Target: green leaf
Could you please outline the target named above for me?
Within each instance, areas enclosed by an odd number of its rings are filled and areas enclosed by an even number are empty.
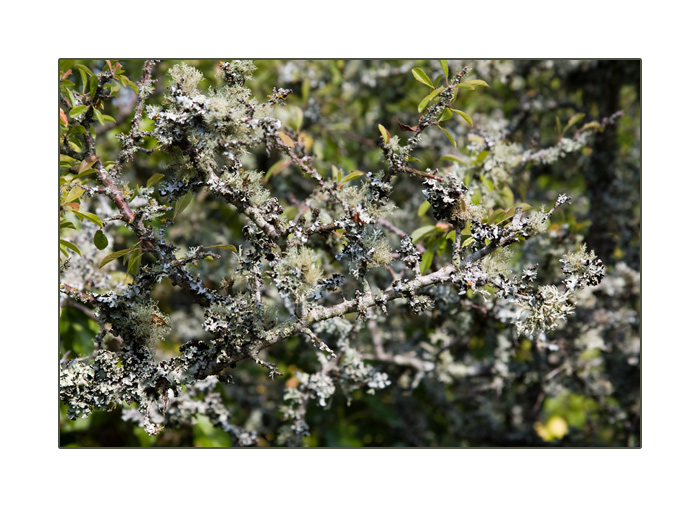
[[[78,172],[78,174],[82,175],[83,173],[91,168],[97,162],[98,158],[96,156],[92,156],[83,160],[80,165]]]
[[[139,93],[139,89],[137,85],[127,78],[125,78],[126,80],[126,86],[128,86],[137,96]]]
[[[532,209],[532,206],[526,203],[520,203],[513,206],[506,210],[501,209],[495,210],[490,210],[489,215],[488,223],[499,224],[513,217],[518,206],[522,207],[522,211],[526,211]]]
[[[219,245],[215,245],[203,247],[204,249],[208,249],[217,248],[229,250],[237,253],[237,249],[235,245],[225,244],[217,244]]]
[[[410,156],[406,158],[406,161],[413,162],[421,162],[421,160],[415,157],[411,156]]]
[[[86,111],[88,110],[88,106],[80,105],[82,106],[77,106],[71,109],[68,115],[72,118],[74,118],[82,114]]]
[[[98,250],[104,250],[108,245],[108,240],[102,229],[98,229],[95,233],[93,241]]]
[[[73,135],[82,134],[88,133],[87,132],[87,130],[81,125],[76,125],[71,128],[71,129],[69,133]]]
[[[451,161],[449,162],[454,162],[467,166],[469,165],[469,163],[462,159],[453,155],[444,155],[440,157],[440,160]]]
[[[440,64],[441,64],[446,81],[449,79],[449,71],[448,64],[446,60],[440,60]]]
[[[491,152],[488,150],[482,150],[477,157],[476,162],[476,164],[481,164],[489,154]]]
[[[80,68],[78,68],[81,77],[82,85],[82,92],[84,93],[88,83],[88,76],[84,70]]]
[[[76,230],[76,228],[74,224],[70,221],[65,219],[62,219],[60,223],[60,228],[68,228]]]
[[[192,201],[193,197],[191,191],[188,191],[185,195],[181,196],[176,202],[174,208],[173,219],[174,219],[187,208]]]
[[[498,191],[498,193],[505,207],[507,208],[512,206],[514,201],[514,195],[511,189],[506,185]]]
[[[378,124],[378,127],[380,131],[383,138],[385,144],[387,144],[388,143],[390,139],[390,135],[388,131],[382,124]]]
[[[421,227],[415,230],[411,234],[411,239],[414,243],[418,241],[430,233],[437,229],[434,225],[430,225]]]
[[[339,183],[345,183],[362,177],[365,173],[361,171],[357,170],[352,170],[349,174],[342,178],[341,182]]]
[[[74,96],[71,90],[66,88],[65,91],[68,99],[72,109],[76,107],[76,101]]]
[[[439,87],[434,90],[421,101],[418,107],[418,111],[419,113],[423,111],[434,97],[436,96],[444,90],[445,90],[445,87]]]
[[[143,250],[137,247],[131,255],[128,264],[127,269],[127,273],[133,276],[137,275],[140,267],[142,255],[143,255]]]
[[[579,121],[585,117],[585,113],[578,113],[576,114],[570,118],[566,126],[565,126],[561,135],[563,136],[567,131],[569,129]]]
[[[165,175],[160,173],[155,173],[148,179],[146,184],[146,188],[150,188],[151,187],[157,183],[162,179],[166,176]]]
[[[77,216],[82,220],[86,219],[96,224],[101,228],[104,226],[101,220],[98,216],[91,213],[78,211],[69,207],[69,211],[73,212]]]
[[[62,59],[60,61],[60,73],[64,73],[74,65],[74,60],[70,60]]]
[[[422,275],[426,274],[430,267],[436,250],[430,249],[422,254],[422,259],[420,265],[420,271]]]
[[[489,193],[493,191],[494,187],[494,183],[489,179],[482,175],[481,174],[480,179],[482,182],[486,187]]]
[[[72,202],[73,201],[79,199],[82,194],[84,193],[84,189],[80,187],[76,186],[74,186],[68,193],[65,198],[64,203]]]
[[[479,205],[481,201],[481,193],[480,189],[476,189],[471,199],[473,205]]]
[[[454,139],[450,133],[446,130],[440,126],[438,124],[438,128],[443,131],[443,132],[454,147],[456,148],[456,143]]]
[[[104,120],[103,116],[100,111],[96,108],[93,108],[93,112],[95,117],[101,125],[104,125]]]
[[[90,79],[90,95],[94,98],[96,94],[98,84],[98,80],[96,76],[92,75]]]
[[[125,255],[129,253],[137,247],[139,243],[133,245],[129,248],[112,253],[103,258],[99,265],[99,269],[103,267],[108,263]]]
[[[418,68],[414,68],[413,70],[412,68],[412,73],[415,79],[429,87],[434,88],[432,83],[431,81],[422,69]]]
[[[87,66],[80,64],[75,64],[74,66],[80,71],[85,72],[87,75],[92,76],[93,74],[91,70]]]
[[[453,116],[452,111],[449,109],[451,108],[446,108],[441,115],[438,121],[441,122],[441,121],[445,121],[449,119]]]
[[[475,86],[489,87],[489,86],[485,81],[476,79],[474,80],[469,80],[458,84],[457,87],[462,88],[472,89],[473,90]]]
[[[109,115],[103,114],[102,116],[104,120],[104,121],[108,121],[116,123],[116,121],[113,117]]]
[[[82,255],[80,249],[74,244],[66,240],[62,239],[60,239],[60,244],[64,246],[65,247],[69,248],[74,251],[79,255]]]
[[[425,201],[419,206],[418,211],[418,216],[424,216],[427,212],[430,207],[430,203],[429,201]]]
[[[600,124],[596,121],[592,121],[583,125],[579,131],[582,132],[588,129],[598,129],[600,128]]]
[[[504,209],[500,209],[496,210],[490,210],[486,221],[488,224],[492,224],[505,220],[506,213]]]
[[[472,128],[473,126],[473,122],[470,116],[468,115],[464,112],[459,110],[453,109],[451,110],[456,113],[462,117]]]

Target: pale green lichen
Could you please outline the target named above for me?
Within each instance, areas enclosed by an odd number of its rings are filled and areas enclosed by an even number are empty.
[[[392,250],[388,241],[384,238],[379,238],[373,245],[373,251],[368,264],[368,268],[377,267],[385,267],[393,261]]]
[[[176,65],[168,71],[172,79],[175,83],[182,83],[182,90],[187,94],[192,94],[197,92],[197,87],[199,83],[203,78],[203,74],[196,69],[183,63]]]
[[[586,252],[587,247],[586,244],[580,246],[578,251],[567,253],[562,258],[568,265],[572,273],[579,276],[585,274],[591,262],[595,261],[596,256],[594,251]]]
[[[510,269],[509,262],[512,257],[513,253],[512,251],[506,248],[500,248],[480,261],[479,263],[481,267],[490,277],[507,276],[511,274],[512,270]]]
[[[561,320],[565,319],[567,315],[572,314],[575,307],[568,300],[567,293],[562,293],[555,286],[547,285],[538,288],[538,293],[525,303],[523,302],[516,303],[525,309],[525,318],[516,322],[516,327],[518,332],[532,338],[555,328]]]
[[[305,291],[314,287],[323,275],[320,256],[312,249],[305,247],[297,247],[289,250],[284,258],[276,265],[274,269],[276,276],[280,279],[285,279],[284,285],[295,291]]]
[[[547,231],[549,224],[549,213],[545,211],[544,204],[540,211],[533,213],[529,218],[526,230],[528,234],[533,235],[541,234]]]
[[[241,193],[248,201],[253,206],[261,206],[267,202],[270,198],[270,193],[268,189],[264,187],[261,181],[264,175],[256,171],[231,171],[223,174],[221,178],[229,187],[236,191]]]
[[[153,345],[158,341],[163,341],[168,335],[170,331],[170,317],[162,312],[158,307],[155,301],[149,300],[144,303],[135,303],[133,307],[126,317],[127,323],[134,334],[134,337],[148,345]]]

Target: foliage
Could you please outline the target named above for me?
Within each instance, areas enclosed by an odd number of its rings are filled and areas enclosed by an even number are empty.
[[[59,74],[61,326],[61,445],[158,446],[300,445],[315,446],[639,446],[639,349],[638,62],[407,61],[61,61]]]

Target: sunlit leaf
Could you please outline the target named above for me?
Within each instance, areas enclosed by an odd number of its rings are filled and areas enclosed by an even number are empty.
[[[59,240],[59,241],[61,245],[70,249],[74,251],[79,255],[83,255],[82,254],[79,248],[74,244],[69,241],[62,239]]]
[[[65,198],[64,202],[71,202],[75,200],[80,198],[80,196],[84,193],[84,189],[80,187],[76,186],[74,186],[68,193]]]
[[[449,71],[448,64],[446,60],[440,60],[441,67],[442,67],[445,78],[447,81],[449,78]]]
[[[418,228],[411,233],[411,238],[414,243],[418,241],[425,236],[430,233],[436,230],[436,227],[433,225],[429,225]]]
[[[412,73],[415,78],[415,79],[429,87],[433,88],[433,85],[431,81],[422,69],[418,68],[414,68],[413,70],[412,68]]]
[[[294,142],[288,135],[283,132],[278,132],[278,134],[283,143],[290,148],[294,148],[295,147],[295,143]]]
[[[88,110],[88,106],[80,105],[82,106],[77,106],[70,110],[69,115],[72,119],[82,114],[86,111]]]
[[[427,106],[430,102],[434,98],[446,88],[444,87],[439,87],[434,90],[421,101],[418,107],[418,112],[422,112]]]
[[[472,127],[473,127],[473,122],[470,116],[464,112],[456,109],[452,109],[453,112],[458,114],[459,115]]]
[[[101,220],[98,216],[88,212],[79,211],[72,208],[68,210],[72,212],[82,220],[86,219],[94,223],[102,228],[103,224]]]
[[[390,135],[388,131],[382,124],[378,124],[378,127],[380,131],[385,144],[387,144],[388,143],[390,139]]]
[[[362,177],[365,173],[361,171],[357,170],[352,170],[349,174],[342,178],[341,183],[345,183]]]
[[[473,80],[470,80],[462,82],[457,85],[458,88],[474,89],[475,86],[489,87],[489,86],[485,81],[477,79]]]

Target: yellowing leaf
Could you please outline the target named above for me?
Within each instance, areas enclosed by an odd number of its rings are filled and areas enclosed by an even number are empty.
[[[217,248],[229,250],[237,253],[237,249],[235,245],[227,244],[217,244],[219,245],[215,245],[203,247],[204,249],[208,249]]]
[[[485,81],[476,79],[474,80],[469,80],[461,83],[457,85],[457,87],[464,88],[472,89],[476,86],[489,87],[489,86]]]
[[[294,142],[288,135],[283,132],[278,132],[278,134],[281,140],[284,144],[290,148],[294,148],[295,147],[295,143]]]
[[[380,131],[383,138],[385,144],[389,142],[390,139],[390,135],[388,131],[382,124],[378,124],[378,127]]]
[[[76,186],[71,189],[66,197],[64,202],[71,202],[75,200],[80,198],[80,197],[84,192],[83,188]]]

